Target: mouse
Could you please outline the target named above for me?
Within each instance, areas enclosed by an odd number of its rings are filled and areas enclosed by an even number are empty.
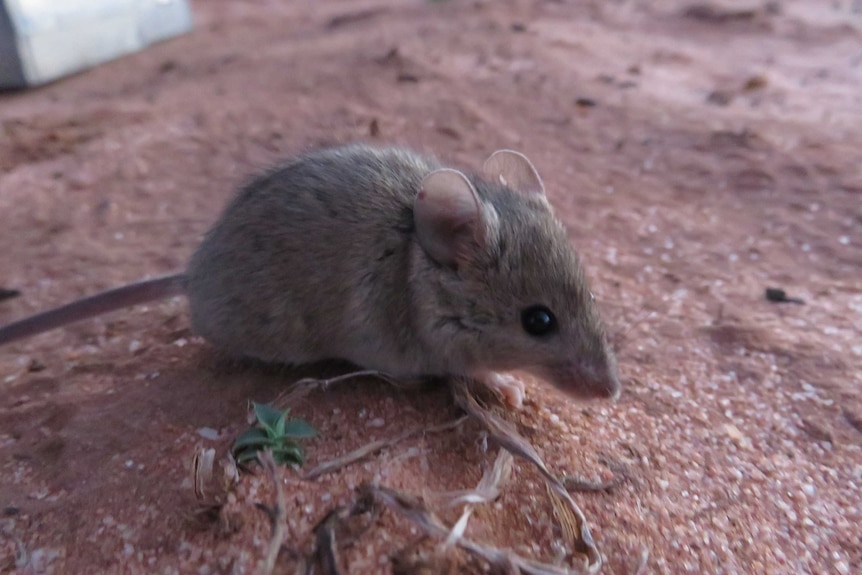
[[[185,272],[158,277],[103,292],[0,328],[0,345],[129,306],[183,294],[187,299],[192,332],[230,355],[289,365],[337,359],[406,380],[468,376],[488,385],[517,407],[524,399],[524,371],[578,399],[617,398],[621,389],[616,362],[579,258],[549,200],[539,173],[526,156],[513,150],[497,150],[486,160],[480,174],[445,166],[436,157],[403,147],[352,143],[305,152],[252,177],[234,195],[192,255]]]

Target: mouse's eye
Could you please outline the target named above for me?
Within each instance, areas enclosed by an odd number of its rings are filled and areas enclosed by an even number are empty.
[[[557,326],[556,318],[552,312],[546,307],[542,305],[535,305],[524,309],[521,313],[521,320],[524,330],[529,334],[535,336],[540,336],[545,335],[555,330]]]

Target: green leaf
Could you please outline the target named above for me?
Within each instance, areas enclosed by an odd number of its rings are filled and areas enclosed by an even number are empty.
[[[258,458],[258,451],[251,449],[247,449],[235,456],[237,463],[243,464],[252,461],[256,461]]]
[[[255,412],[256,417],[260,424],[272,431],[276,430],[277,423],[283,414],[278,410],[266,404],[253,403],[253,407]],[[290,410],[286,410],[285,413]]]
[[[252,428],[239,435],[233,444],[232,451],[235,452],[248,447],[259,446],[263,447],[271,443],[271,439],[263,429],[257,428]]]
[[[275,426],[274,431],[276,437],[282,437],[284,434],[285,425],[288,412],[286,409],[280,416],[276,422]]]
[[[301,448],[294,444],[292,445],[282,445],[272,450],[273,457],[276,462],[281,464],[294,463],[301,465],[304,463],[304,454]]]
[[[305,420],[295,419],[286,423],[281,435],[293,438],[309,438],[317,436],[317,431],[309,424]]]

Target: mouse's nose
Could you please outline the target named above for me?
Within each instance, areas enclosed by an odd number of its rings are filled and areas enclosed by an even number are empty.
[[[561,380],[567,382],[567,390],[574,395],[584,398],[595,398],[617,400],[621,392],[621,384],[615,366],[610,360],[596,364],[580,363],[567,367],[565,375]]]
[[[605,387],[607,395],[605,397],[610,400],[614,401],[618,400],[621,394],[622,387],[617,374],[615,372],[610,375],[610,379],[607,383]]]
[[[614,370],[608,370],[604,373],[597,373],[587,380],[587,384],[590,390],[595,392],[600,398],[609,399],[614,401],[618,399],[621,393],[621,385],[618,376]]]

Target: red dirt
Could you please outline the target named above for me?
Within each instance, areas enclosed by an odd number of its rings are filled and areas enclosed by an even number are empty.
[[[526,408],[512,416],[555,473],[609,478],[611,468],[624,468],[628,480],[608,493],[576,494],[606,560],[603,573],[634,574],[644,550],[650,555],[641,573],[858,573],[862,568],[862,168],[862,15],[856,2],[726,3],[711,9],[683,2],[421,1],[284,2],[211,0],[194,4],[198,23],[194,33],[37,90],[0,96],[0,287],[21,289],[22,297],[0,302],[0,323],[121,283],[180,269],[243,176],[278,159],[315,146],[358,139],[409,144],[474,168],[495,148],[518,148],[535,161],[588,269],[595,294],[621,344],[619,355],[625,390],[617,403],[574,404],[539,386],[530,386]],[[220,459],[247,424],[247,400],[270,401],[299,377],[333,371],[316,367],[274,373],[226,364],[188,332],[185,305],[180,299],[114,314],[0,349],[0,571],[27,573],[247,573],[263,560],[270,523],[254,503],[271,503],[274,492],[264,476],[243,475],[218,519],[203,526],[188,519],[197,508],[189,470],[197,445],[215,448]],[[311,526],[369,479],[416,494],[472,487],[495,456],[482,450],[478,427],[422,436],[313,483],[288,473],[288,548],[308,550]],[[408,393],[364,379],[312,395],[293,409],[322,433],[307,444],[311,466],[414,426],[443,423],[458,414],[445,390]],[[521,462],[498,503],[477,508],[466,535],[478,541],[551,562],[560,548],[545,489],[534,471]],[[353,573],[390,572],[391,558],[418,536],[409,524],[385,511],[343,556]],[[783,287],[807,305],[772,304],[762,297],[767,286]],[[216,441],[198,435],[206,427],[219,431]]]

